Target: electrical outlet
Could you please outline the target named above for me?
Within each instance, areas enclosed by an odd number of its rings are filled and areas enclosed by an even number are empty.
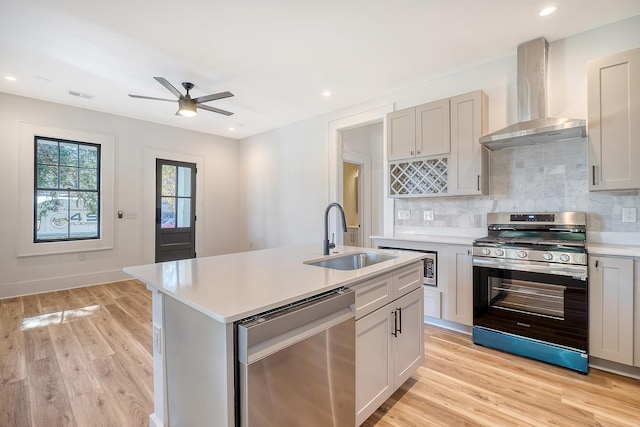
[[[410,220],[410,210],[398,210],[397,212],[397,216],[398,220]]]
[[[622,222],[635,223],[637,220],[637,209],[635,208],[622,208]]]
[[[161,333],[161,327],[155,324],[153,326],[153,347],[158,353],[162,353],[161,338],[162,334]]]
[[[433,221],[434,219],[434,211],[432,210],[427,210],[423,211],[423,220],[426,221]]]
[[[86,261],[87,259],[87,254],[85,253],[79,253],[78,255],[79,261]]]

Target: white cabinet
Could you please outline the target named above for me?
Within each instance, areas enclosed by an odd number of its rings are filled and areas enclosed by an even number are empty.
[[[448,273],[446,282],[442,283],[444,300],[443,305],[443,312],[442,319],[451,321],[469,326],[473,326],[473,283],[472,250],[470,246],[454,245],[448,245],[442,261],[439,267],[448,269]]]
[[[388,141],[388,160],[410,159],[416,157],[430,156],[448,154],[450,150],[449,99],[445,99],[389,113],[387,117]]]
[[[343,242],[344,246],[361,246],[360,242],[359,229],[358,227],[348,227],[346,233],[344,233]]]
[[[422,269],[422,263],[418,263],[387,275],[353,286],[356,296],[356,425],[360,425],[398,388],[414,373],[424,360]]]
[[[640,90],[640,48],[592,61],[588,65],[588,126],[590,175],[589,180],[590,191],[603,190],[619,190],[640,188],[640,143]]]
[[[426,286],[424,288],[424,315],[435,318],[441,318],[441,292],[436,288],[430,288]]]
[[[597,257],[592,256],[589,261],[589,354],[592,356],[627,365],[633,365],[634,361],[633,347],[634,335],[633,323],[634,315],[634,260],[629,258]]]
[[[479,144],[478,140],[486,132],[488,105],[487,96],[481,91],[475,91],[463,95],[389,113],[387,117],[387,138],[390,186],[390,197],[418,197],[458,195],[479,195],[488,193],[488,150]]]
[[[480,137],[486,133],[488,118],[488,104],[487,97],[481,90],[453,97],[450,101],[451,117],[451,152],[449,176],[449,195],[475,195],[488,194],[488,150],[478,142]]]

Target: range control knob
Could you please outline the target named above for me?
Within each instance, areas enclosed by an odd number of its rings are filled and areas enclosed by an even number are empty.
[[[560,260],[563,262],[568,262],[570,260],[570,256],[566,254],[562,254],[561,256],[560,254]]]
[[[495,254],[497,256],[502,256],[504,255],[504,251],[501,249],[496,249]]]
[[[486,248],[483,248],[481,251],[482,254],[485,255],[489,255],[490,253],[490,249]]]
[[[517,254],[519,258],[526,258],[527,256],[527,252],[523,250],[519,250]]]
[[[546,260],[551,260],[553,259],[553,255],[552,254],[547,252],[543,254],[543,258]]]

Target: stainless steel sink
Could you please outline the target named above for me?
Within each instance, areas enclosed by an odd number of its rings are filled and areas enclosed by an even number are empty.
[[[356,252],[335,257],[318,260],[306,261],[303,263],[310,265],[326,268],[341,270],[356,270],[382,262],[397,258],[397,256],[370,252]]]

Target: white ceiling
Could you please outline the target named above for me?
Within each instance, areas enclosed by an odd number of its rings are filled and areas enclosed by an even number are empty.
[[[0,90],[5,92],[233,138],[242,138],[346,107],[506,55],[514,55],[518,44],[543,35],[549,42],[640,14],[640,0],[256,0],[0,0]],[[212,102],[208,105],[236,112],[229,117],[201,110],[195,118],[174,116],[178,104],[129,98],[128,93],[164,98],[173,96],[151,77],[163,76],[179,89],[182,81],[194,82],[193,97],[228,90],[236,97]],[[554,3],[558,11],[546,17],[538,17],[539,10]],[[70,91],[91,95],[91,99],[68,95]],[[1,77],[12,75],[17,79],[14,83]],[[323,90],[331,90],[331,97],[323,97]]]

